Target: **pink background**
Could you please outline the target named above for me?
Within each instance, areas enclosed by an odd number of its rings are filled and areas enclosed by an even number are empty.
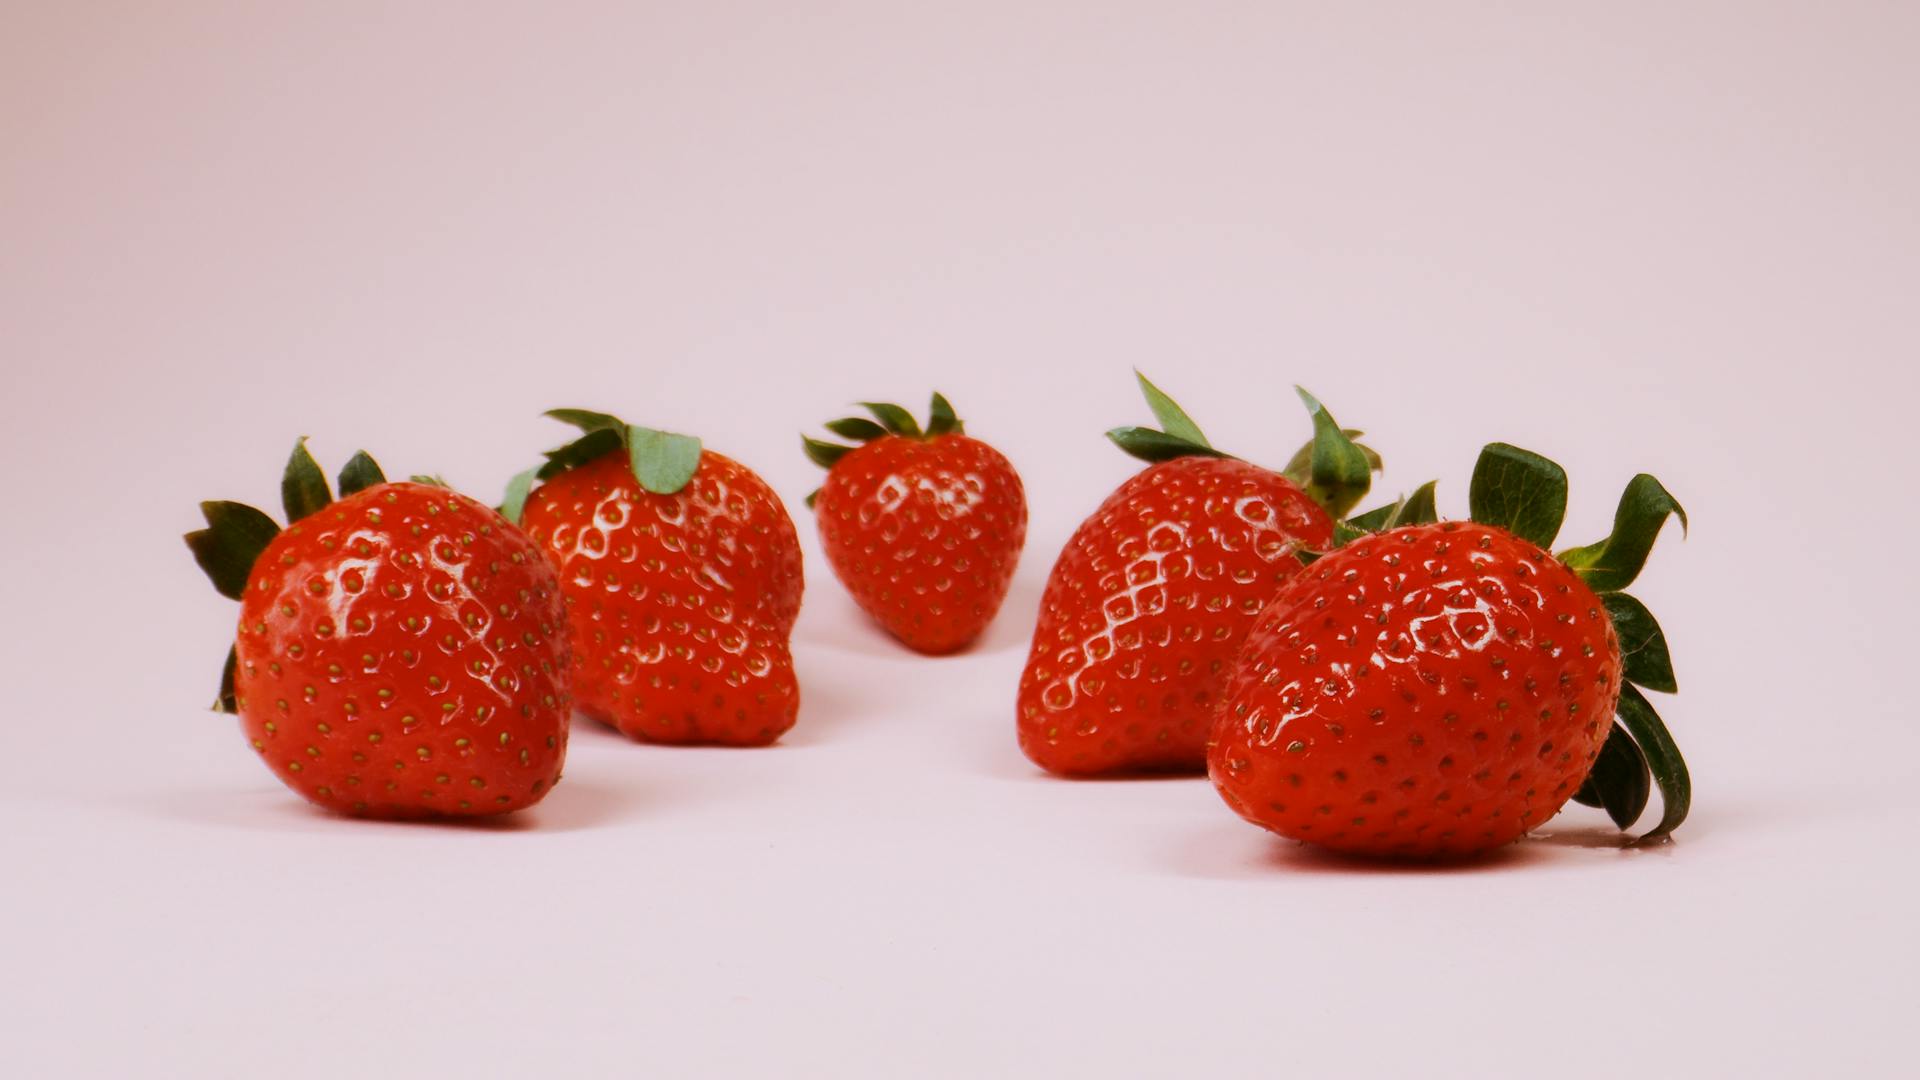
[[[4,524],[7,707],[0,728],[0,1046],[17,1076],[1155,1073],[1517,1075],[1905,1073],[1916,949],[1913,418],[1920,276],[1920,8],[1897,4],[969,4],[7,4],[0,13],[0,431],[12,469]],[[1147,419],[1128,371],[1152,373],[1229,449],[1277,463],[1307,432],[1289,385],[1306,383],[1388,457],[1388,492],[1439,475],[1443,507],[1458,514],[1477,445],[1498,437],[1549,452],[1575,477],[1567,540],[1599,537],[1628,475],[1654,469],[1693,511],[1692,539],[1669,533],[1639,588],[1670,631],[1685,692],[1663,708],[1695,767],[1697,812],[1670,849],[1617,851],[1597,814],[1577,809],[1490,864],[1444,872],[1336,863],[1243,826],[1200,780],[1072,784],[1043,779],[1014,748],[1012,698],[1041,581],[1072,525],[1132,468],[1098,432]],[[271,501],[286,449],[303,432],[331,467],[365,444],[394,472],[433,471],[486,498],[563,432],[537,412],[566,403],[692,432],[763,471],[801,516],[811,583],[795,646],[806,704],[778,750],[730,753],[633,746],[583,724],[559,792],[508,829],[360,826],[309,812],[255,764],[230,721],[205,714],[233,618],[179,544],[201,497]],[[921,403],[937,385],[1025,474],[1034,526],[1012,601],[979,650],[940,662],[907,656],[868,627],[824,568],[799,500],[817,481],[796,434],[865,397]]]

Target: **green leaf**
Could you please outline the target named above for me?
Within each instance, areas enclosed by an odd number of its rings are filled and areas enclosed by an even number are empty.
[[[1311,481],[1311,465],[1315,440],[1310,438],[1294,452],[1281,472],[1299,486],[1304,487]],[[1341,433],[1356,445],[1366,457],[1370,468],[1375,472],[1383,470],[1383,462],[1379,454],[1369,447],[1357,441],[1365,434],[1360,429],[1342,429]]]
[[[1625,679],[1648,690],[1675,693],[1678,689],[1667,644],[1661,629],[1651,612],[1637,599],[1625,593],[1607,593],[1601,599],[1619,637]]]
[[[1346,524],[1353,528],[1370,532],[1384,531],[1397,519],[1405,504],[1404,498],[1375,508],[1347,519]]]
[[[581,466],[624,447],[625,428],[618,430],[602,428],[594,430],[566,445],[545,453],[547,462],[536,470],[536,477],[544,480],[572,468]]]
[[[451,485],[443,478],[435,474],[414,474],[409,476],[409,480],[414,483],[443,489],[452,490]]]
[[[1209,446],[1190,442],[1157,430],[1137,427],[1124,427],[1109,430],[1105,435],[1125,452],[1138,459],[1156,463],[1186,456],[1228,457],[1229,456]]]
[[[820,494],[820,489],[816,489],[805,496],[804,503],[809,510],[815,509],[816,502]]]
[[[1661,820],[1655,828],[1639,838],[1640,842],[1656,841],[1669,835],[1685,820],[1690,808],[1691,786],[1689,773],[1678,748],[1660,717],[1643,695],[1632,684],[1623,684],[1617,710],[1619,721],[1633,737],[1645,757],[1662,797],[1663,808]]]
[[[1379,532],[1408,525],[1429,524],[1437,520],[1434,492],[1436,482],[1430,481],[1409,495],[1347,519],[1346,524],[1353,528],[1370,532]]]
[[[1180,406],[1136,369],[1136,377],[1147,402],[1165,434],[1185,442],[1203,447],[1211,447],[1210,442],[1198,426]]]
[[[1603,541],[1563,551],[1559,557],[1575,570],[1596,591],[1605,592],[1621,590],[1631,584],[1643,567],[1655,541],[1670,514],[1678,517],[1685,533],[1688,523],[1685,511],[1661,483],[1651,475],[1642,473],[1635,476],[1627,485],[1616,511],[1612,534]]]
[[[235,600],[242,597],[254,563],[280,530],[270,517],[255,508],[235,502],[211,501],[199,504],[209,528],[186,534],[185,539],[197,562],[221,594]]]
[[[852,417],[829,422],[824,425],[828,430],[839,436],[864,442],[869,441],[885,436],[887,432],[885,428],[871,420],[859,417]]]
[[[915,418],[905,409],[895,404],[862,402],[861,405],[873,413],[886,430],[894,434],[915,438],[919,438],[922,434]]]
[[[1308,483],[1303,485],[1307,494],[1336,520],[1344,517],[1365,495],[1370,488],[1373,467],[1364,451],[1354,444],[1321,403],[1303,388],[1295,388],[1309,412],[1314,426],[1314,437],[1309,456]]]
[[[1589,774],[1574,798],[1585,805],[1604,809],[1617,827],[1624,830],[1631,827],[1644,811],[1651,789],[1649,768],[1643,753],[1623,726],[1616,723],[1611,729]]]
[[[609,414],[587,410],[562,408],[547,411],[543,415],[577,427],[584,433],[588,434],[603,430],[612,430],[624,436],[627,424],[623,421]]]
[[[360,449],[343,467],[338,478],[339,495],[343,498],[386,482],[383,471],[366,451]]]
[[[816,440],[803,435],[803,448],[808,458],[821,467],[830,469],[843,457],[852,451],[852,447]]]
[[[1473,471],[1469,495],[1472,521],[1501,528],[1544,548],[1550,547],[1563,522],[1567,498],[1567,479],[1563,468],[1543,456],[1503,443],[1491,443],[1484,448]]]
[[[237,648],[231,647],[224,663],[219,692],[212,706],[213,711],[220,713],[237,714],[238,710],[236,687],[237,665]]]
[[[325,475],[306,448],[306,436],[297,440],[283,475],[281,486],[283,504],[289,525],[325,508],[332,500]]]
[[[932,393],[928,423],[926,433],[930,437],[964,433],[964,422],[959,419],[949,401],[940,392],[936,391]]]
[[[520,524],[526,503],[529,497],[539,469],[535,468],[521,472],[510,479],[507,485],[499,511],[505,518],[516,525]]]
[[[1429,481],[1418,488],[1405,499],[1394,521],[1395,527],[1408,525],[1431,524],[1439,521],[1435,492],[1437,481]]]
[[[696,437],[632,425],[627,428],[627,439],[634,475],[644,489],[659,494],[673,494],[685,487],[697,471],[702,453],[702,441]]]

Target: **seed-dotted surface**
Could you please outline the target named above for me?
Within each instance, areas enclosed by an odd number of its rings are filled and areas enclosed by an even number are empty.
[[[1607,736],[1620,687],[1621,663],[1616,634],[1596,595],[1562,562],[1504,531],[1469,523],[1409,527],[1362,539],[1315,562],[1280,594],[1249,634],[1233,676],[1209,758],[1211,774],[1227,802],[1248,819],[1284,835],[1340,850],[1373,853],[1466,853],[1504,844],[1556,813],[1577,789]]]
[[[965,435],[945,435],[927,441],[890,435],[858,447],[833,466],[814,504],[825,554],[859,606],[897,638],[920,652],[948,653],[972,643],[991,621],[1006,597],[1026,535],[1027,511],[1022,483],[1007,459],[989,445]]]
[[[330,505],[283,530],[258,558],[242,601],[237,646],[236,690],[243,729],[253,748],[286,784],[318,804],[348,813],[400,817],[505,813],[536,803],[559,780],[572,704],[564,686],[568,653],[559,585],[552,569],[526,535],[471,498],[436,487],[400,482],[376,486]]]
[[[787,643],[803,590],[800,549],[793,524],[778,496],[752,471],[723,455],[704,450],[696,473],[684,488],[672,494],[651,493],[638,485],[625,452],[609,454],[553,478],[533,493],[522,517],[527,530],[558,564],[574,648],[574,695],[580,711],[635,738],[662,742],[761,745],[775,740],[795,723],[800,699]]]
[[[1230,662],[1261,609],[1302,568],[1297,551],[1331,544],[1331,521],[1297,486],[1278,474],[1231,458],[1183,457],[1149,467],[1122,484],[1072,535],[1050,574],[1017,702],[1020,746],[1033,761],[1054,772],[1079,775],[1128,770],[1203,769],[1207,735]]]

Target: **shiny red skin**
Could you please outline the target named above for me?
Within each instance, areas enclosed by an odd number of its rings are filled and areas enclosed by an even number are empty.
[[[1323,510],[1286,477],[1238,460],[1197,456],[1177,458],[1145,469],[1122,485],[1073,534],[1051,572],[1018,696],[1018,731],[1021,748],[1033,762],[1056,774],[1082,776],[1143,771],[1199,771],[1205,767],[1208,735],[1232,659],[1263,606],[1303,568],[1296,552],[1331,545],[1333,523]]]
[[[1208,754],[1211,777],[1228,804],[1250,821],[1283,835],[1344,852],[1412,856],[1469,855],[1512,841],[1557,812],[1580,786],[1607,736],[1621,685],[1618,637],[1599,599],[1568,567],[1545,551],[1500,529],[1463,522],[1402,528],[1359,540],[1316,561],[1264,611],[1241,651]]]
[[[904,644],[921,653],[944,654],[966,647],[984,631],[1006,598],[1026,535],[1027,513],[1023,485],[1009,461],[989,444],[956,433],[925,440],[888,435],[854,449],[832,467],[816,499],[815,510],[824,551],[833,570],[861,608]]]
[[[242,597],[235,686],[242,729],[265,762],[288,787],[329,810],[381,818],[490,815],[534,805],[558,782],[565,754],[571,708],[564,613],[556,574],[530,539],[496,512],[463,495],[422,484],[398,482],[374,486],[326,507],[283,530],[257,559]]]
[[[624,452],[611,453],[554,477],[531,494],[522,523],[558,567],[573,640],[575,699],[581,711],[635,739],[664,743],[757,746],[775,741],[796,721],[800,696],[787,643],[803,594],[801,555],[794,524],[776,494],[753,471],[718,453],[703,451],[696,473],[683,489],[667,496],[642,489]]]

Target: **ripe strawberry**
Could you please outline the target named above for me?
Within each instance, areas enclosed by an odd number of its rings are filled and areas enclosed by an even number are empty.
[[[1082,776],[1142,770],[1204,769],[1207,737],[1230,661],[1263,605],[1302,568],[1297,552],[1325,548],[1333,537],[1333,519],[1365,494],[1375,463],[1304,390],[1316,434],[1284,473],[1270,471],[1216,451],[1186,413],[1141,376],[1142,389],[1165,431],[1124,427],[1108,434],[1123,449],[1154,464],[1123,484],[1073,534],[1051,572],[1017,699],[1020,747],[1036,764],[1058,774]]]
[[[572,633],[575,699],[582,712],[636,739],[679,744],[765,745],[794,724],[800,697],[787,644],[803,593],[801,557],[794,525],[773,489],[744,465],[702,447],[699,439],[633,426],[605,414],[557,409],[547,415],[582,428],[582,437],[548,454],[547,464],[514,478],[503,512],[526,528],[558,566]]]
[[[493,510],[433,482],[387,482],[370,456],[358,453],[340,474],[338,502],[302,441],[297,443],[281,486],[289,525],[283,531],[262,511],[230,501],[201,504],[208,526],[185,539],[218,591],[241,602],[240,628],[215,709],[239,714],[250,743],[283,783],[324,808],[372,817],[473,816],[511,812],[536,803],[558,782],[566,747],[570,710],[563,614],[556,575],[532,541]]]
[[[1249,820],[1283,835],[1341,851],[1379,855],[1466,855],[1509,842],[1556,813],[1570,797],[1605,807],[1623,829],[1632,824],[1647,803],[1649,762],[1662,787],[1665,815],[1651,836],[1664,837],[1684,819],[1690,797],[1684,765],[1657,715],[1631,684],[1670,691],[1675,688],[1664,638],[1643,605],[1620,591],[1636,576],[1667,514],[1685,514],[1657,480],[1643,473],[1628,486],[1610,539],[1554,557],[1548,551],[1565,511],[1566,477],[1557,465],[1525,451],[1495,443],[1483,453],[1472,487],[1473,523],[1408,523],[1404,512],[1313,562],[1263,612],[1238,656],[1209,753],[1210,774],[1227,803]]]
[[[827,429],[864,444],[856,448],[802,437],[808,458],[830,471],[822,487],[807,499],[817,516],[823,548],[834,571],[862,609],[907,646],[925,654],[945,654],[964,648],[982,633],[1005,599],[1024,542],[1027,517],[1023,486],[1011,463],[990,445],[970,437],[944,397],[935,392],[925,433],[905,409],[890,404],[868,403],[878,422],[856,417],[830,422]]]

